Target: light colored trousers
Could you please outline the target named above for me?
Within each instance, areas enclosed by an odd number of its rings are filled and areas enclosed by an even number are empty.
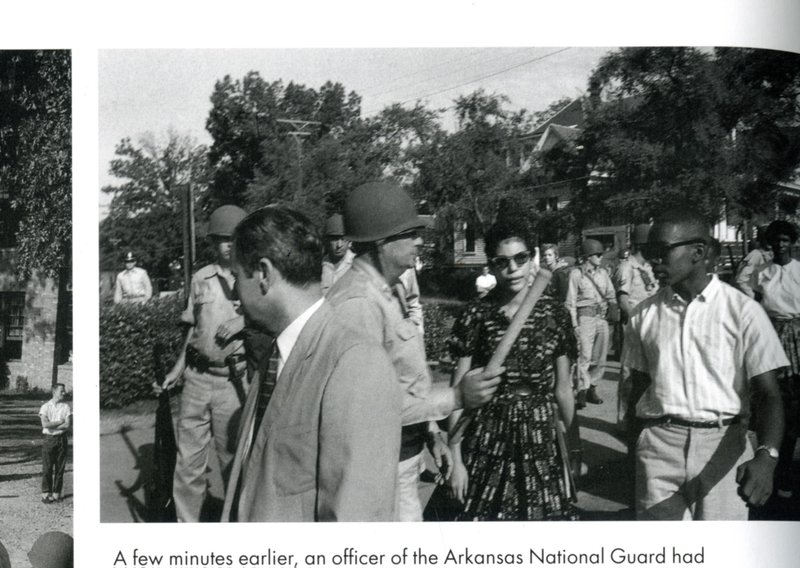
[[[422,507],[419,495],[418,485],[419,477],[424,469],[424,451],[416,455],[400,462],[398,466],[398,482],[395,506],[395,520],[402,522],[418,522],[423,520],[422,514]]]
[[[609,328],[608,323],[604,318],[596,316],[578,316],[578,325],[579,352],[578,357],[578,390],[584,390],[596,385],[604,374],[609,344]]]
[[[202,372],[187,366],[184,372],[184,386],[181,397],[177,431],[178,452],[173,483],[173,497],[179,522],[198,522],[207,489],[206,472],[209,460],[210,447],[213,439],[223,482],[226,490],[234,453],[241,411],[241,404],[233,385],[229,380],[227,370],[221,369],[225,376]]]
[[[694,428],[664,424],[644,428],[636,443],[636,506],[637,520],[748,520],[748,510],[746,504],[738,494],[736,472],[739,465],[753,458],[754,452],[747,438],[747,428],[742,423],[719,428]]]

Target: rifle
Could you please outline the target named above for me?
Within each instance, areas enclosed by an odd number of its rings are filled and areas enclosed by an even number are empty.
[[[157,522],[176,522],[176,516],[175,507],[172,495],[174,473],[177,455],[177,449],[176,438],[173,425],[169,390],[164,389],[158,396],[158,406],[156,412],[155,433],[153,459],[153,484],[152,499],[150,505],[152,519]],[[161,386],[165,380],[166,374],[163,363],[163,354],[164,348],[161,343],[155,343],[153,347],[154,371],[157,384]]]

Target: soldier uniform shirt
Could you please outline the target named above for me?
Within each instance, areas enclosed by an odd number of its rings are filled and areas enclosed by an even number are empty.
[[[572,271],[569,276],[565,305],[575,320],[577,308],[599,305],[601,306],[607,303],[616,303],[616,298],[614,288],[606,269],[599,267],[591,270],[585,264],[581,268]],[[606,314],[597,314],[602,317]]]
[[[648,375],[652,381],[636,405],[636,415],[640,418],[658,418],[668,415],[694,421],[711,421],[749,414],[749,378],[787,366],[789,362],[770,321],[761,306],[737,290],[721,282],[715,275],[701,293],[688,304],[668,286],[643,302],[633,312],[626,332],[622,364]]]
[[[152,288],[150,280],[146,270],[135,266],[131,269],[120,272],[117,276],[115,287],[114,298],[114,303],[125,303],[144,302],[152,297]]]
[[[621,262],[618,266],[614,274],[614,281],[616,285],[617,292],[627,294],[632,307],[634,307],[657,291],[658,284],[653,274],[651,265],[647,262],[641,263],[633,255]]]
[[[387,352],[396,372],[403,395],[402,425],[409,425],[446,418],[455,408],[455,396],[452,389],[441,390],[433,388],[431,375],[428,368],[419,328],[408,318],[403,317],[399,302],[381,274],[365,261],[356,257],[351,268],[329,292],[327,299],[334,308],[338,318],[349,327],[364,331],[381,342]]]
[[[181,321],[194,327],[189,344],[213,362],[222,363],[229,354],[244,352],[243,340],[235,339],[222,346],[217,340],[215,336],[220,325],[225,322],[240,315],[237,310],[237,304],[227,298],[219,278],[225,279],[230,289],[233,290],[234,282],[232,275],[226,276],[217,264],[210,264],[198,270],[192,278],[191,291],[186,308],[182,314]]]
[[[321,291],[323,295],[327,295],[328,290],[339,280],[339,278],[349,270],[356,255],[348,248],[342,258],[336,263],[331,262],[330,260],[324,259],[322,263],[321,284]]]

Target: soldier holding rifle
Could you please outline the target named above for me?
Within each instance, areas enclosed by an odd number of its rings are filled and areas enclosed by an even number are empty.
[[[236,206],[226,205],[215,210],[210,217],[208,235],[214,249],[217,261],[202,268],[193,276],[187,306],[181,317],[182,322],[189,325],[182,352],[161,386],[153,384],[156,392],[174,387],[182,377],[184,382],[177,425],[178,454],[175,468],[173,494],[178,522],[197,522],[207,489],[206,472],[213,437],[223,482],[227,486],[237,430],[236,424],[242,404],[242,384],[239,379],[245,372],[244,350],[242,332],[245,323],[233,295],[234,279],[231,269],[231,247],[234,228],[245,216],[245,212]],[[231,361],[236,375],[231,376]]]

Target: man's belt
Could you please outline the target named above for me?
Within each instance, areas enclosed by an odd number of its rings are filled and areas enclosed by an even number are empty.
[[[603,313],[602,305],[594,304],[589,306],[577,307],[576,311],[578,316],[602,317]]]
[[[736,416],[722,419],[715,421],[694,421],[668,415],[657,418],[647,418],[643,419],[643,425],[646,427],[661,425],[674,425],[691,428],[707,428],[705,429],[718,428],[740,423],[740,416]]]
[[[216,361],[203,354],[197,349],[189,344],[186,348],[186,364],[198,370],[213,368],[226,368],[227,364],[224,360],[220,361]]]

